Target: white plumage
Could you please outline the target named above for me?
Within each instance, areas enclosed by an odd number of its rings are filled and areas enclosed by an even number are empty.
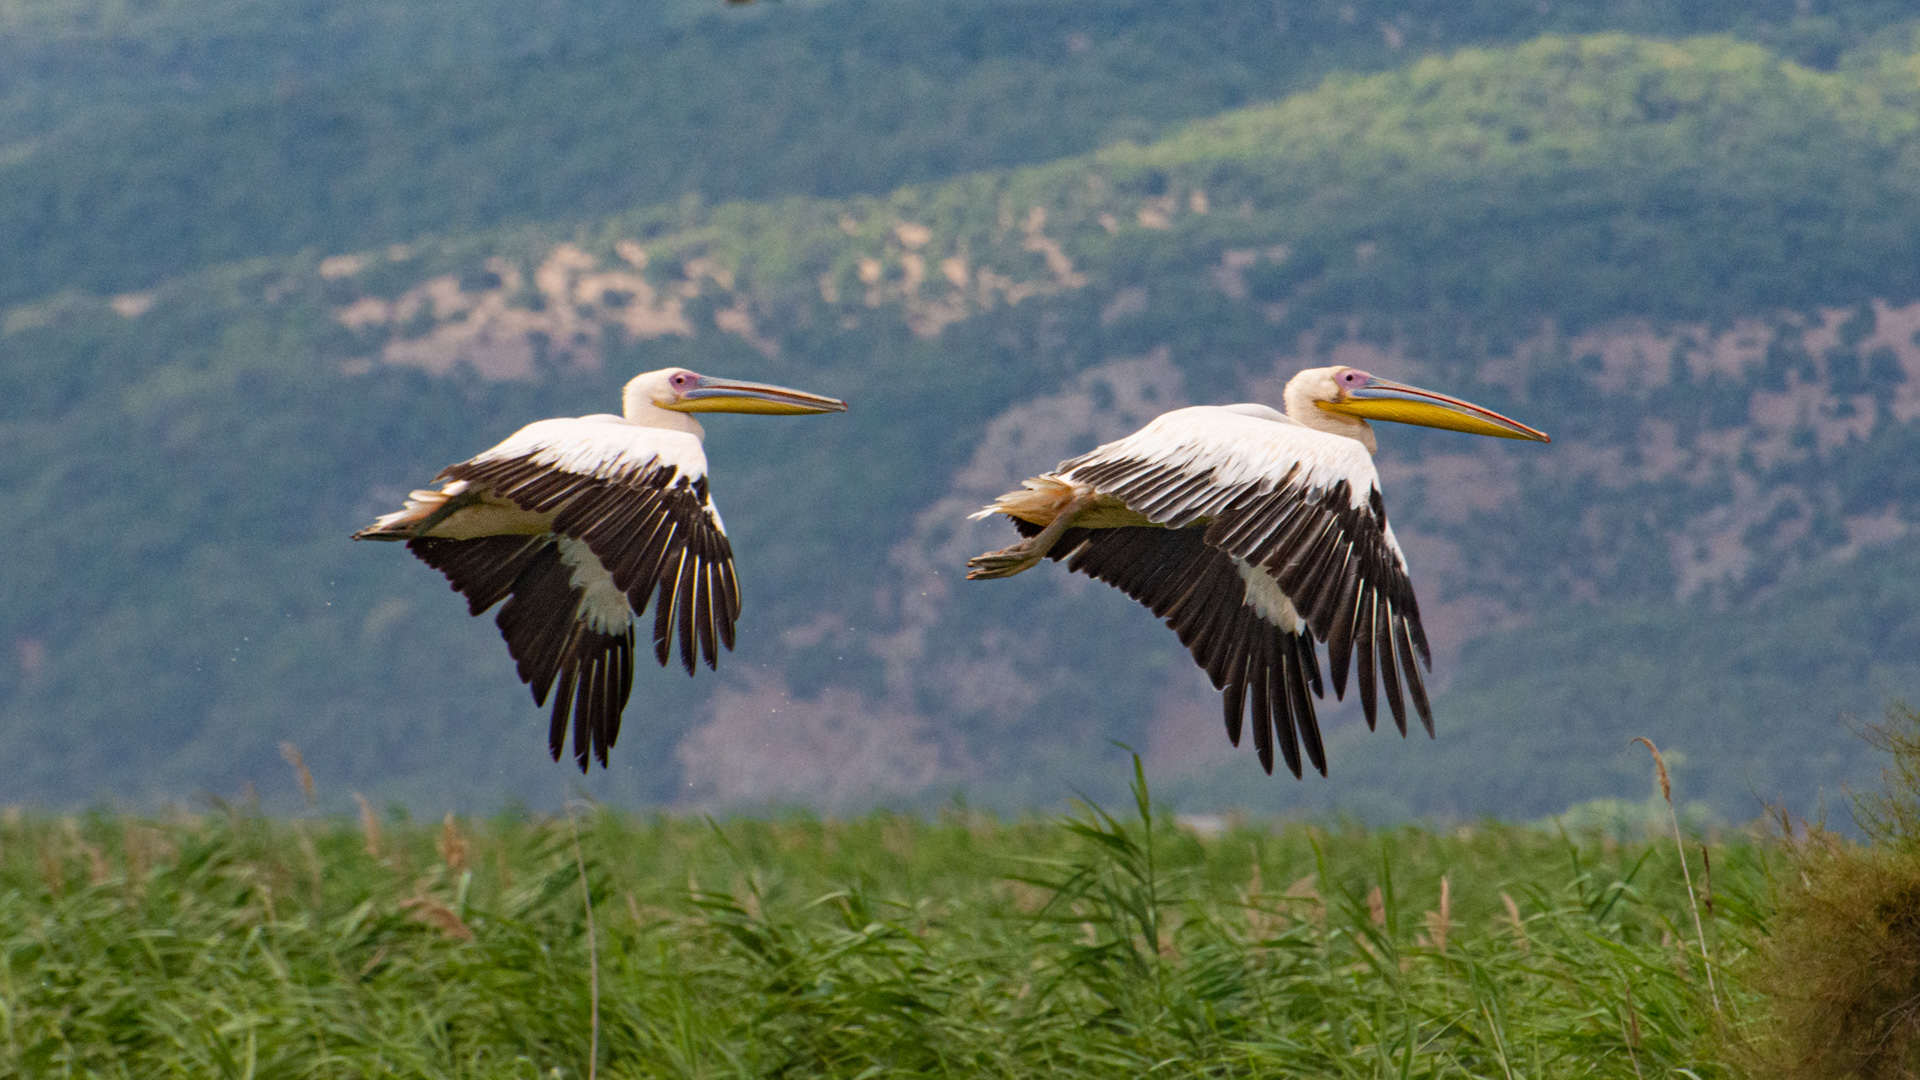
[[[1243,559],[1234,558],[1232,562],[1237,573],[1246,584],[1245,602],[1258,617],[1289,632],[1297,632],[1301,625],[1300,616],[1290,600],[1269,572]]]
[[[689,412],[718,411],[795,414],[845,410],[844,402],[779,387],[709,378],[680,368],[637,376],[624,390],[625,416],[603,414],[531,423],[489,450],[442,471],[440,489],[414,491],[403,509],[380,517],[354,538],[404,541],[418,557],[443,572],[476,616],[500,603],[496,622],[537,705],[553,695],[548,748],[557,761],[572,720],[574,758],[584,772],[591,757],[605,765],[632,687],[635,626],[650,606],[654,609],[653,644],[656,661],[665,666],[677,642],[682,666],[692,675],[698,658],[713,668],[719,650],[733,648],[740,602],[730,543],[709,491],[702,427]]]
[[[569,537],[560,537],[557,542],[559,557],[569,571],[569,585],[580,595],[577,619],[590,629],[603,633],[620,633],[628,630],[637,614],[625,592],[619,588],[605,565],[585,542]]]
[[[1366,447],[1349,436],[1313,429],[1263,405],[1195,406],[1164,413],[1136,432],[1063,465],[1058,474],[1064,479],[1109,462],[1128,461],[1131,470],[1105,481],[1113,487],[1128,484],[1130,476],[1173,469],[1192,477],[1205,476],[1207,482],[1188,487],[1177,497],[1161,496],[1152,515],[1155,523],[1177,526],[1196,516],[1211,516],[1244,492],[1289,472],[1303,488],[1322,492],[1344,481],[1351,490],[1355,507],[1366,502],[1366,492],[1378,489],[1378,474]]]
[[[1376,689],[1383,691],[1400,732],[1405,733],[1407,698],[1431,735],[1433,722],[1420,668],[1431,664],[1404,555],[1386,518],[1366,416],[1545,442],[1545,435],[1477,406],[1342,367],[1303,371],[1287,384],[1287,413],[1256,404],[1185,408],[1161,415],[1138,431],[1029,480],[973,516],[1008,515],[1027,540],[969,561],[969,578],[1010,577],[1049,557],[1120,588],[1167,620],[1220,690],[1229,738],[1237,745],[1249,709],[1261,763],[1271,773],[1276,746],[1294,775],[1301,775],[1301,752],[1324,775],[1327,764],[1311,697],[1324,695],[1315,639],[1325,643],[1336,696],[1343,696],[1350,666],[1357,666],[1359,692],[1369,727],[1376,721]]]
[[[497,445],[471,459],[476,463],[523,458],[550,468],[604,479],[655,466],[673,467],[685,476],[706,475],[702,429],[682,430],[637,425],[622,417],[604,413],[583,417],[542,420],[524,426]]]

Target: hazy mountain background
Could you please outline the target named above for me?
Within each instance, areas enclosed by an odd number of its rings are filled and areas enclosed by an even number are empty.
[[[345,540],[412,487],[533,418],[610,410],[625,377],[671,363],[846,396],[844,417],[713,419],[708,448],[747,594],[739,650],[714,674],[643,673],[611,768],[583,782],[598,798],[671,807],[976,803],[1014,809],[1117,788],[1124,740],[1184,808],[1523,818],[1647,792],[1638,734],[1676,753],[1681,794],[1737,821],[1774,798],[1805,812],[1876,769],[1851,729],[1920,681],[1920,26],[1899,3],[1219,3],[1035,0],[821,0],[729,8],[714,2],[85,3],[26,3],[0,10],[0,434],[9,554],[0,571],[0,802],[141,804],[252,785],[270,807],[298,799],[278,745],[298,743],[332,807],[354,790],[422,812],[554,804],[580,781],[544,758],[543,726],[492,628],[400,549]],[[1480,400],[1554,434],[1551,447],[1386,428],[1379,461],[1436,647],[1438,740],[1367,732],[1356,710],[1327,703],[1331,779],[1270,779],[1224,743],[1215,696],[1168,631],[1116,592],[1050,568],[1002,583],[964,583],[963,560],[1012,534],[963,516],[1009,484],[1182,403],[1271,400],[1296,368],[1345,361]]]

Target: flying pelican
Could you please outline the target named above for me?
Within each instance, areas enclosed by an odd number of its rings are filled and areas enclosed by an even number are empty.
[[[1368,418],[1549,443],[1548,435],[1474,404],[1342,366],[1303,370],[1285,386],[1285,415],[1261,403],[1192,407],[1163,414],[1134,434],[1067,461],[971,516],[1007,515],[1026,540],[969,560],[969,579],[1010,577],[1048,557],[1117,587],[1167,621],[1222,695],[1227,734],[1239,746],[1244,710],[1251,709],[1254,742],[1263,768],[1271,774],[1276,742],[1292,774],[1301,776],[1300,748],[1324,777],[1324,749],[1309,693],[1325,698],[1314,640],[1325,642],[1336,698],[1344,697],[1349,667],[1356,657],[1358,694],[1370,729],[1376,722],[1376,673],[1400,733],[1406,734],[1405,696],[1432,736],[1431,712],[1419,664],[1432,665],[1403,554],[1388,523],[1372,456],[1377,444]]]
[[[585,773],[590,753],[604,768],[632,687],[635,623],[653,601],[653,655],[665,667],[677,636],[681,663],[693,675],[697,653],[713,668],[718,644],[733,649],[740,602],[731,546],[709,491],[702,426],[691,413],[724,412],[787,415],[845,411],[843,401],[777,386],[708,377],[678,367],[638,375],[623,388],[623,416],[602,414],[534,422],[468,461],[446,467],[436,478],[439,490],[413,490],[403,509],[380,517],[353,539],[400,541],[465,595],[475,617],[504,600],[495,621],[537,706],[553,691],[548,747],[555,761],[561,756],[571,712],[574,760]]]

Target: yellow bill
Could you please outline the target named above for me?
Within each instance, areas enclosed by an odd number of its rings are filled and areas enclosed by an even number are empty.
[[[662,404],[664,408],[688,413],[719,412],[771,415],[799,415],[846,411],[847,403],[841,400],[774,385],[696,375],[697,385],[680,392],[677,400]]]
[[[1322,410],[1368,419],[1410,424],[1494,437],[1544,442],[1552,441],[1546,434],[1493,411],[1460,399],[1384,379],[1348,369],[1340,377],[1342,396],[1339,400],[1314,402]]]

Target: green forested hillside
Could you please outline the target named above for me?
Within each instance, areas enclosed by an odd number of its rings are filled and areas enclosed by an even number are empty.
[[[626,208],[696,195],[707,200],[876,193],[974,170],[1042,162],[1125,139],[1147,141],[1197,117],[1306,88],[1333,71],[1380,70],[1472,43],[1513,43],[1547,32],[1738,33],[1822,67],[1911,13],[1896,3],[1538,3],[1528,0],[1231,3],[1037,0],[852,0],[721,10],[718,2],[636,6],[585,0],[556,5],[320,2],[294,9],[253,0],[126,7],[73,0],[23,10],[0,30],[0,303],[72,288],[125,291],[202,264],[257,255],[344,249],[516,222],[589,221]]]
[[[594,219],[415,239],[371,232],[349,246],[206,268],[110,298],[88,282],[6,311],[0,332],[0,425],[17,556],[0,569],[14,664],[0,668],[0,782],[12,798],[153,800],[199,787],[289,793],[277,745],[295,740],[326,784],[424,808],[551,800],[575,781],[542,759],[539,721],[492,630],[401,551],[343,540],[413,486],[534,417],[608,410],[628,374],[669,364],[790,383],[851,399],[846,416],[710,423],[710,454],[748,598],[740,649],[717,676],[643,675],[612,769],[585,782],[609,799],[694,803],[1049,800],[1112,775],[1110,738],[1138,745],[1187,802],[1393,813],[1541,815],[1586,798],[1641,796],[1645,777],[1625,741],[1642,733],[1687,754],[1682,793],[1741,818],[1767,797],[1805,807],[1864,768],[1838,717],[1913,691],[1901,540],[1920,511],[1909,462],[1919,419],[1920,41],[1885,27],[1814,69],[1773,46],[1730,38],[1558,37],[1437,56],[1043,165],[976,172],[872,195],[719,203],[684,198]],[[986,585],[958,580],[966,556],[1004,543],[1003,531],[963,516],[1007,485],[1175,404],[1272,398],[1294,368],[1337,360],[1461,393],[1554,433],[1552,447],[1504,447],[1433,431],[1382,431],[1381,470],[1438,648],[1440,745],[1373,734],[1331,709],[1332,780],[1259,780],[1250,753],[1224,754],[1214,698],[1169,633],[1118,594],[1052,572]]]

